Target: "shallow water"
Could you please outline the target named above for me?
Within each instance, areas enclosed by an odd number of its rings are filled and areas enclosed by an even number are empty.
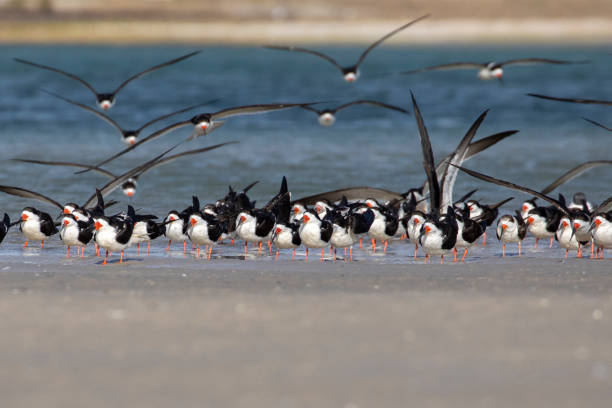
[[[537,189],[545,186],[568,169],[586,160],[610,159],[610,134],[580,119],[585,116],[610,126],[609,107],[561,103],[526,97],[526,92],[610,100],[610,58],[604,46],[462,46],[448,47],[384,47],[372,52],[362,67],[362,74],[357,84],[345,84],[334,67],[314,57],[256,48],[206,47],[199,56],[133,81],[120,93],[110,115],[125,127],[136,127],[155,116],[218,97],[221,101],[201,111],[213,111],[236,105],[279,102],[329,101],[331,107],[355,99],[376,99],[411,110],[409,91],[414,92],[429,130],[436,158],[449,153],[483,109],[491,109],[476,138],[515,128],[521,132],[469,161],[467,167]],[[413,116],[367,106],[358,106],[339,112],[336,124],[328,129],[318,125],[315,114],[297,109],[263,115],[231,118],[224,127],[183,147],[189,149],[229,141],[241,142],[189,160],[177,161],[143,175],[133,205],[164,217],[168,210],[187,206],[193,193],[205,203],[224,196],[229,183],[237,189],[259,179],[251,194],[261,205],[277,191],[282,175],[286,175],[294,197],[355,185],[371,185],[401,192],[423,183],[422,156]],[[117,132],[107,123],[82,110],[39,91],[45,89],[93,106],[94,97],[87,89],[63,76],[13,62],[15,56],[75,72],[101,91],[113,89],[128,76],[140,70],[191,51],[193,46],[0,46],[0,131],[2,138],[0,184],[18,186],[43,193],[61,202],[81,202],[107,181],[98,174],[73,175],[73,169],[22,164],[10,161],[12,157],[94,162],[124,148]],[[478,81],[474,71],[431,72],[409,76],[390,76],[381,74],[459,60],[483,61],[534,56],[570,60],[590,59],[591,64],[508,67],[503,84]],[[106,168],[118,174],[152,157],[191,133],[187,128],[162,137],[109,164]],[[559,189],[567,195],[583,190],[592,202],[599,202],[608,197],[610,168],[597,168]],[[22,252],[20,231],[13,229],[2,245],[2,255],[36,262],[58,260],[63,253],[59,239],[54,237],[41,257],[38,248]],[[525,196],[459,175],[455,196],[478,186],[477,200],[492,202],[511,196],[518,197],[503,208],[512,212]],[[411,245],[395,242],[387,255],[359,253],[357,259],[388,263],[411,263]],[[15,219],[24,206],[31,205],[55,213],[52,207],[2,194],[0,208]],[[317,47],[350,64],[361,53],[361,47]],[[472,260],[487,260],[501,251],[491,228],[487,248],[474,250]],[[154,242],[152,256],[166,257],[165,242]],[[217,255],[239,256],[241,247],[215,249]],[[150,127],[150,131],[196,114],[197,110]],[[562,250],[530,252],[528,256],[561,256]],[[121,208],[128,202],[118,190],[109,197],[121,200]]]

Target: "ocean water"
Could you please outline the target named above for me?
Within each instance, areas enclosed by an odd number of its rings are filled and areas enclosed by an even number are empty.
[[[150,119],[190,105],[217,98],[216,104],[165,120],[146,129],[142,135],[195,114],[238,105],[285,102],[326,102],[319,105],[332,107],[356,99],[375,99],[411,110],[410,91],[415,94],[431,136],[435,157],[440,158],[451,152],[479,114],[486,109],[491,109],[475,139],[513,128],[520,132],[467,162],[467,167],[540,190],[568,169],[587,160],[612,159],[612,134],[581,120],[583,116],[612,126],[609,107],[546,101],[525,96],[529,92],[560,96],[610,99],[612,58],[605,46],[460,45],[456,46],[381,47],[372,52],[361,66],[361,76],[355,84],[346,84],[333,66],[313,56],[249,47],[205,47],[198,56],[133,81],[118,94],[116,105],[107,113],[125,128],[137,127]],[[238,189],[259,179],[259,184],[251,190],[251,197],[262,205],[278,190],[282,175],[286,175],[294,198],[344,187],[366,185],[402,192],[423,184],[422,154],[413,116],[368,106],[355,106],[340,112],[333,127],[320,127],[315,114],[298,108],[261,115],[230,118],[222,128],[181,147],[182,151],[232,140],[240,143],[154,169],[141,177],[132,205],[164,217],[169,210],[186,208],[195,193],[204,204],[224,196],[229,184]],[[45,94],[42,89],[94,106],[94,96],[85,87],[59,74],[16,63],[14,56],[57,67],[81,76],[100,91],[112,90],[133,73],[197,49],[191,46],[0,46],[0,134],[2,138],[0,184],[32,189],[62,202],[82,202],[107,179],[95,173],[73,175],[74,169],[23,164],[9,160],[14,157],[93,163],[125,147],[115,129],[90,113]],[[505,70],[504,83],[479,81],[474,70],[443,71],[401,76],[389,73],[456,61],[496,61],[524,57],[540,57],[571,60],[591,60],[590,64],[511,66]],[[117,175],[146,161],[191,134],[188,127],[161,137],[104,166]],[[596,204],[611,195],[609,167],[599,167],[565,185],[559,191],[569,196],[581,190]],[[473,188],[478,188],[475,198],[486,203],[513,196],[517,198],[505,206],[503,212],[513,212],[526,196],[460,174],[455,188],[456,197]],[[0,194],[0,210],[15,220],[24,206],[32,205],[54,214],[56,209],[37,202]],[[313,45],[348,66],[357,59],[363,47],[329,47]],[[15,227],[0,248],[4,256],[24,257],[19,247],[23,237]],[[386,262],[408,262],[408,244],[403,247],[382,258]],[[129,202],[119,189],[108,197],[121,200],[120,209]],[[162,257],[165,243],[154,242],[155,253]],[[59,248],[62,242],[55,236],[50,244]],[[29,255],[40,256],[40,251],[30,249]],[[489,251],[500,251],[496,242]],[[51,254],[59,258],[60,249]]]

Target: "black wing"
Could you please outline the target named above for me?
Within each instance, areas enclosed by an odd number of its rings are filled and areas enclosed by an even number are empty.
[[[328,220],[323,220],[321,224],[321,239],[325,242],[329,242],[330,239],[333,232],[333,224]]]
[[[461,165],[465,159],[469,146],[479,127],[485,118],[489,110],[485,110],[475,121],[462,139],[448,162],[456,166],[450,167],[448,165],[441,178],[441,190],[442,200],[441,204],[442,208],[452,206],[453,202],[452,198],[454,186],[458,172],[457,165]]]
[[[610,128],[593,120],[586,118],[583,117],[584,120],[595,125],[604,129],[610,132],[612,132],[612,128]]]
[[[255,232],[257,236],[263,237],[267,236],[270,231],[271,231],[275,224],[275,218],[273,214],[266,211],[258,213],[256,221],[256,227]]]
[[[581,164],[573,168],[554,181],[548,186],[541,190],[541,194],[547,194],[553,191],[560,186],[578,176],[584,172],[590,169],[603,165],[608,165],[612,164],[612,161],[608,160],[602,160],[600,161],[589,161]]]
[[[608,105],[612,106],[612,101],[607,101],[587,99],[577,98],[564,98],[547,96],[538,94],[529,93],[526,95],[538,98],[558,101],[574,103],[589,104],[597,104]]]
[[[181,61],[202,52],[199,50],[174,59],[154,66],[132,76],[119,85],[120,86],[111,93],[114,95],[118,93],[118,92],[130,82],[146,74],[161,68],[177,63]]]
[[[162,165],[167,164],[181,157],[183,157],[197,154],[216,149],[226,145],[232,144],[236,144],[240,142],[230,141],[232,142],[227,142],[210,146],[203,148],[192,150],[187,151],[180,153],[161,159],[157,161],[152,165],[148,167],[139,174],[140,175],[144,174],[145,172]]]
[[[385,108],[397,111],[408,114],[410,112],[406,110],[393,105],[386,104],[378,101],[370,100],[357,100],[342,105],[330,111],[335,113],[342,109],[353,105],[360,104],[366,104]]]
[[[423,154],[423,162],[424,168],[427,178],[430,191],[430,210],[433,214],[437,214],[440,209],[441,192],[437,177],[434,158],[431,144],[425,124],[414,96],[411,91],[411,96],[413,105],[413,109],[418,128]]]
[[[36,192],[17,187],[7,186],[0,185],[0,191],[4,192],[11,195],[18,196],[24,198],[29,198],[37,200],[57,207],[61,210],[63,210],[63,206],[56,201],[48,197]]]
[[[40,223],[40,231],[47,236],[50,236],[55,234],[59,231],[58,230],[53,220],[49,214],[44,212],[39,213]]]
[[[498,63],[499,66],[515,64],[516,65],[545,64],[559,64],[557,65],[566,64],[575,64],[588,63],[591,61],[574,61],[560,60],[541,58],[524,58],[520,59],[513,59]]]
[[[188,119],[187,121],[177,122],[157,131],[146,137],[140,140],[121,151],[93,165],[88,169],[83,170],[75,173],[75,174],[79,174],[84,173],[107,163],[125,154],[134,149],[142,144],[155,139],[162,136],[167,133],[185,126],[191,123]]]
[[[44,90],[42,91],[50,95],[63,100],[71,104],[79,107],[97,116],[113,126],[122,134],[125,133],[124,129],[115,121],[107,115],[81,103],[71,100],[55,93]]]
[[[216,112],[211,114],[212,119],[220,119],[229,117],[234,116],[255,114],[264,113],[272,111],[290,108],[299,106],[303,106],[305,104],[292,103],[287,104],[263,104],[249,105],[227,108]]]
[[[97,97],[98,93],[91,85],[82,79],[75,75],[61,70],[53,67],[36,63],[18,58],[14,58],[15,61],[21,63],[52,71],[58,73],[59,73],[79,82],[88,88]]]
[[[304,205],[312,205],[321,200],[325,199],[334,202],[341,200],[343,196],[351,200],[372,198],[389,201],[395,199],[401,200],[403,198],[401,194],[387,190],[364,186],[362,187],[353,187],[331,191],[297,199],[292,201],[292,204],[296,203],[300,203]]]
[[[341,66],[332,58],[323,53],[316,51],[303,48],[296,47],[290,46],[264,46],[264,48],[273,49],[277,50],[292,51],[306,53],[314,55],[324,59],[331,63],[336,67],[343,73],[343,67]]]
[[[183,142],[180,142],[149,161],[130,170],[110,181],[106,185],[99,189],[100,194],[103,197],[109,194],[122,184],[125,181],[131,177],[136,176],[145,171],[150,167],[154,165],[159,160],[169,152],[175,148]],[[97,191],[81,206],[84,208],[86,208],[92,204],[97,197]]]
[[[61,166],[75,167],[93,170],[110,178],[115,178],[116,176],[112,173],[103,169],[83,164],[69,162],[53,161],[45,161],[29,159],[24,159],[16,158],[11,160],[17,161],[44,165]]]
[[[392,36],[408,27],[413,24],[424,19],[429,17],[431,15],[427,14],[409,22],[390,32],[379,39],[370,45],[361,55],[355,65],[358,68],[370,51],[371,51],[377,46]]]
[[[405,75],[424,72],[438,70],[443,70],[466,69],[480,69],[486,67],[487,64],[483,63],[469,62],[455,62],[453,63],[443,64],[431,66],[415,70],[405,71],[399,72],[400,75]]]
[[[147,122],[138,128],[137,131],[138,133],[147,127],[157,122],[180,113],[183,113],[196,108],[197,107],[204,106],[218,102],[221,99],[213,99],[206,102],[199,104],[190,106],[158,117]]]
[[[507,188],[527,193],[542,199],[552,204],[556,208],[566,215],[570,213],[565,206],[564,206],[558,201],[546,195],[539,192],[526,187],[521,186],[510,182],[505,181],[489,176],[474,171],[469,169],[457,166],[460,170],[474,177],[482,180],[487,182],[503,186]]]

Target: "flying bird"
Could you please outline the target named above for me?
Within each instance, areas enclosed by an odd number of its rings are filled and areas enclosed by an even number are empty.
[[[335,66],[342,74],[345,81],[351,83],[355,82],[358,78],[360,73],[359,68],[366,57],[374,48],[389,38],[413,24],[430,16],[429,13],[401,26],[382,37],[370,45],[360,56],[358,60],[354,65],[348,66],[341,66],[336,60],[321,52],[308,49],[290,46],[265,46],[265,48],[279,50],[300,52],[314,55],[326,60]]]
[[[94,87],[84,80],[76,75],[50,66],[18,58],[14,58],[15,61],[24,64],[33,66],[58,73],[68,77],[79,82],[90,90],[96,97],[98,107],[104,110],[110,109],[115,103],[116,94],[132,81],[144,75],[164,67],[177,63],[193,56],[201,52],[202,51],[196,51],[190,53],[163,63],[159,64],[133,75],[123,82],[112,92],[100,93],[96,91]]]

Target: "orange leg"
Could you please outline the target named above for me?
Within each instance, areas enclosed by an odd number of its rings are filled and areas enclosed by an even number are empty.
[[[147,256],[149,256],[150,252],[150,248],[151,244],[149,240],[147,243]]]
[[[375,239],[371,239],[371,245],[373,252],[376,252],[376,241]]]
[[[277,248],[276,253],[275,259],[278,260],[279,258],[279,248],[278,250]]]
[[[569,256],[569,249],[566,249],[565,254],[565,255],[566,260]]]
[[[425,257],[425,264],[429,263],[428,262],[429,255],[426,254]]]
[[[359,248],[362,249],[363,238],[360,238],[360,241]]]
[[[262,244],[261,240],[258,245],[258,255],[261,255]]]
[[[106,265],[107,264],[108,250],[106,250],[105,259],[104,257],[103,265]]]
[[[388,240],[385,240],[384,243],[384,252],[386,253],[388,245]]]
[[[211,245],[208,252],[207,259],[210,260],[211,260],[212,256],[212,254],[213,246]]]
[[[487,246],[486,245],[486,230],[483,234],[483,247]]]
[[[44,240],[41,240],[41,249],[44,248]]]
[[[465,262],[465,259],[467,255],[468,251],[468,250],[469,249],[465,248],[464,253],[462,257],[461,262]]]
[[[184,255],[186,252],[186,241],[184,241]]]
[[[347,256],[347,249],[345,246],[344,251],[344,255],[346,259]]]
[[[582,258],[582,252],[580,244],[579,244],[576,257],[578,258]]]
[[[350,254],[350,260],[352,263],[353,259],[353,249],[351,245],[349,252]]]
[[[443,264],[443,255],[439,256],[441,257],[440,260],[440,264]]]
[[[81,250],[81,258],[82,258],[84,257],[85,247],[82,247]]]
[[[417,258],[418,245],[416,244],[415,244],[414,259],[418,259]]]
[[[458,252],[456,248],[453,248],[454,259],[453,262],[457,262],[457,252]]]
[[[249,242],[245,241],[244,246],[244,255],[246,261],[248,248],[248,243]]]
[[[321,262],[323,262],[324,258],[325,249],[323,247],[321,250]]]
[[[124,252],[122,249],[120,252],[120,262],[119,262],[120,264],[123,263],[123,258]]]
[[[23,247],[26,248],[28,245],[28,241],[26,240]]]
[[[536,237],[535,242],[534,248],[537,248],[538,246],[538,244],[539,238],[537,238]]]
[[[231,245],[234,246],[234,240],[232,237],[231,241]]]
[[[519,241],[518,244],[518,256],[521,257],[521,241]]]
[[[137,255],[139,255],[139,248],[140,244],[138,242],[137,244]]]
[[[308,248],[306,248],[305,261],[306,263],[308,260],[308,252],[309,252]]]
[[[594,242],[591,238],[591,258],[595,257],[594,256]]]
[[[334,248],[333,254],[333,258],[334,262],[337,260],[336,251]]]
[[[200,248],[198,244],[196,251],[196,258],[200,258],[199,257]]]
[[[502,244],[502,257],[505,257],[506,255],[506,244],[504,244],[506,243]],[[520,246],[520,243],[519,244]]]
[[[170,240],[169,239],[168,245],[166,249],[166,251],[169,251],[170,250],[170,246],[172,241]]]
[[[270,256],[272,253],[272,241],[269,240],[268,242],[269,254]]]
[[[550,240],[550,244],[549,248],[552,248],[553,244],[553,237],[551,237]]]
[[[70,248],[70,246],[67,246],[67,249],[66,258],[69,258]]]
[[[295,247],[292,252],[292,260],[295,260],[295,255],[296,251]]]
[[[98,244],[96,243],[94,244],[96,251],[96,256],[98,257],[100,256],[99,251],[100,250]]]

